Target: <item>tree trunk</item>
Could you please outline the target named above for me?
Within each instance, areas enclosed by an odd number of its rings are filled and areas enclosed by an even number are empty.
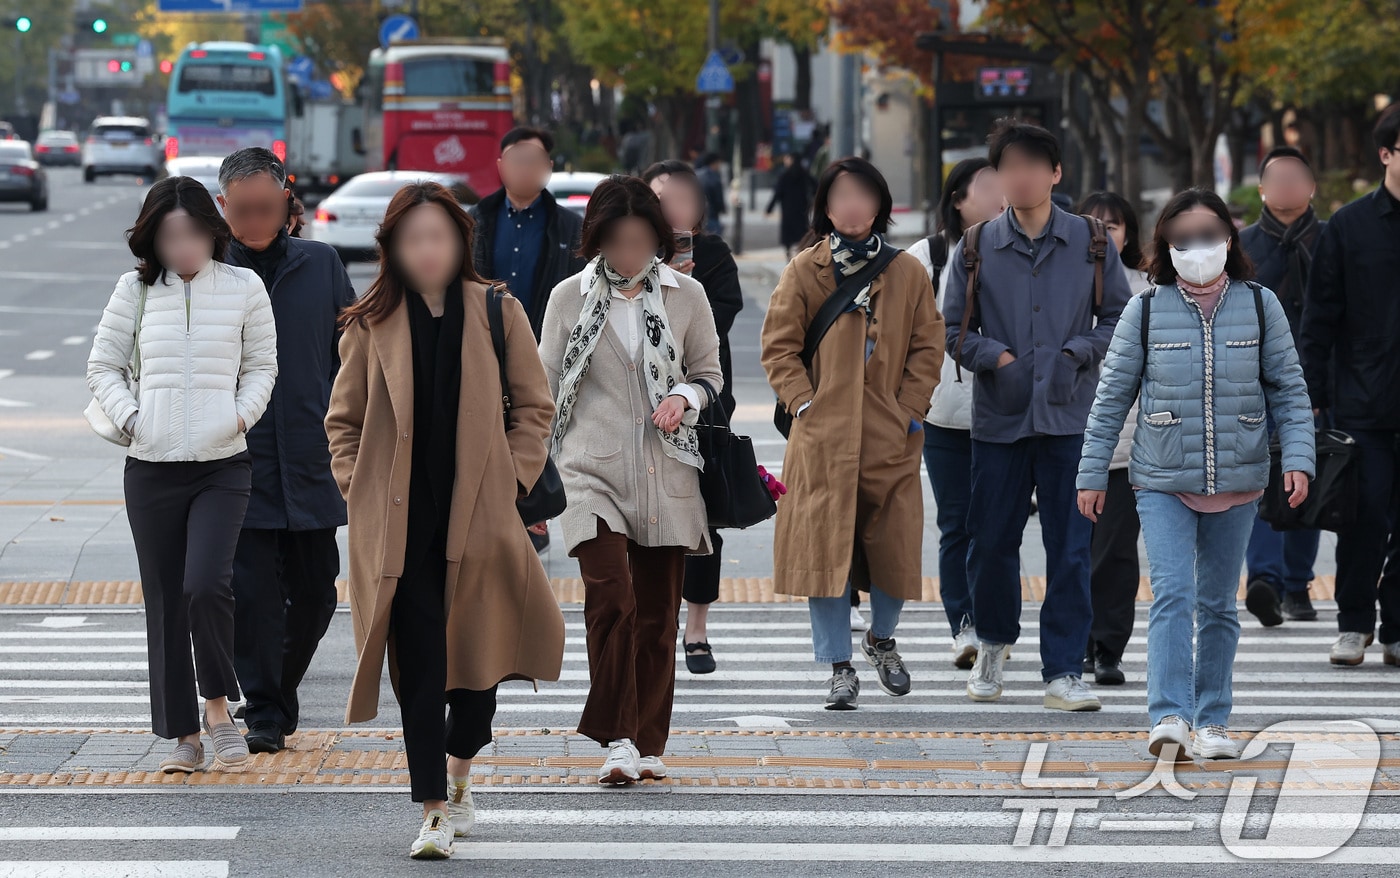
[[[813,52],[811,47],[793,45],[792,49],[795,59],[795,83],[794,106],[796,110],[811,110],[813,81],[812,76],[812,58]]]

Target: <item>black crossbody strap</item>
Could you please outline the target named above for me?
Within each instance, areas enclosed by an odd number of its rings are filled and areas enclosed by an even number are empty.
[[[1141,344],[1143,355],[1143,374],[1145,374],[1149,350],[1149,328],[1151,304],[1157,288],[1153,287],[1146,290],[1141,294],[1142,302],[1142,309],[1140,322]]]
[[[1260,374],[1260,382],[1262,387],[1264,376],[1264,346],[1266,334],[1266,317],[1261,285],[1254,281],[1246,281],[1247,285],[1252,288],[1259,328],[1259,345],[1258,354]]]
[[[503,311],[499,293],[494,285],[486,290],[488,322],[495,354],[498,364],[502,397],[503,415],[508,427],[511,404],[506,368],[506,346]]]
[[[885,243],[876,255],[856,273],[840,280],[835,290],[821,306],[807,330],[802,357],[804,364],[810,365],[821,342],[837,318],[849,308],[861,291],[879,275],[901,251]]]

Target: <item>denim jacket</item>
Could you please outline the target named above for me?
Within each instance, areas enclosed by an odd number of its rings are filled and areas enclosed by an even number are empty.
[[[1314,426],[1308,394],[1285,312],[1272,290],[1262,290],[1266,331],[1261,345],[1259,319],[1252,290],[1242,282],[1231,280],[1210,320],[1206,320],[1198,304],[1175,286],[1157,286],[1150,310],[1146,371],[1140,334],[1144,296],[1135,296],[1123,312],[1110,345],[1090,415],[1077,480],[1079,490],[1106,490],[1111,456],[1131,405],[1141,399],[1129,470],[1132,486],[1168,493],[1210,494],[1263,490],[1268,484],[1270,461],[1266,413],[1271,411],[1278,426],[1284,471],[1315,472]]]

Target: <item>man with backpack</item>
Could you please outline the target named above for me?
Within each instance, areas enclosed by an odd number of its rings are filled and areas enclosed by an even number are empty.
[[[972,374],[972,495],[968,512],[968,572],[979,651],[966,688],[973,701],[994,701],[1002,695],[1005,656],[1020,634],[1021,593],[1019,551],[1035,494],[1047,560],[1047,588],[1041,614],[1041,659],[1047,709],[1098,710],[1101,703],[1082,679],[1082,660],[1092,618],[1089,578],[1091,527],[1077,512],[1075,481],[1088,413],[1096,391],[1100,364],[1130,292],[1120,259],[1101,222],[1068,214],[1051,203],[1052,190],[1061,178],[1059,142],[1047,129],[1014,122],[993,135],[989,156],[1003,186],[1010,209],[995,220],[970,228],[949,258],[946,306],[947,345],[960,369]]]

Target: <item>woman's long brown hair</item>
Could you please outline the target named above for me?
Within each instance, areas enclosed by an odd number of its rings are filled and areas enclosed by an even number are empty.
[[[461,240],[461,263],[458,274],[462,282],[488,283],[475,270],[473,258],[474,220],[462,207],[449,189],[435,182],[421,181],[406,186],[398,191],[389,204],[385,217],[376,235],[379,254],[378,273],[364,294],[340,315],[340,326],[345,327],[353,324],[368,325],[381,322],[391,315],[404,301],[408,288],[395,262],[394,238],[397,227],[412,209],[425,204],[435,204],[443,208],[458,228]]]

